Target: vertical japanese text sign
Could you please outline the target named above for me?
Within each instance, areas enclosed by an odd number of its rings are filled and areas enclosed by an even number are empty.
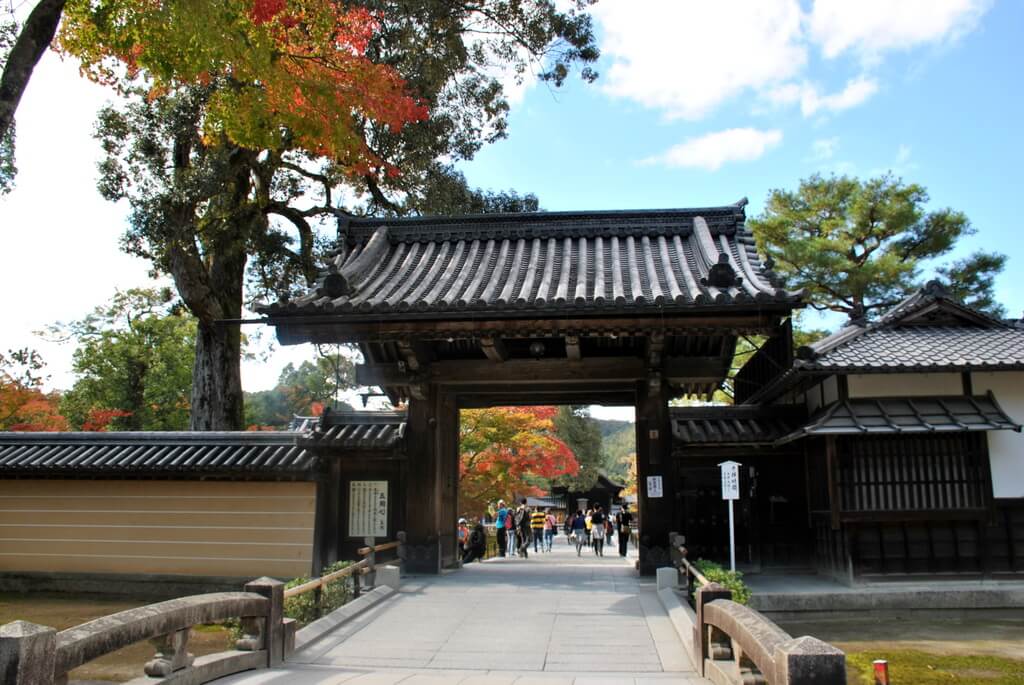
[[[740,464],[733,461],[727,461],[720,464],[721,476],[722,500],[738,500],[740,497],[738,468]]]
[[[387,503],[388,481],[370,481],[354,480],[350,482],[349,505],[349,537],[387,537]]]

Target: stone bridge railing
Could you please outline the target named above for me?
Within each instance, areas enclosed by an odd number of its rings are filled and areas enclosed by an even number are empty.
[[[373,539],[367,539],[367,547],[359,550],[362,560],[341,570],[285,591],[283,582],[269,578],[261,578],[246,584],[243,592],[212,593],[178,598],[116,613],[61,631],[25,621],[16,621],[0,626],[0,684],[5,685],[66,685],[70,671],[95,659],[135,643],[149,640],[156,649],[156,656],[144,665],[145,676],[131,681],[128,685],[199,685],[234,673],[279,665],[294,651],[297,623],[292,619],[284,617],[284,597],[319,590],[326,583],[351,575],[358,596],[359,576],[366,576],[372,585],[375,575],[387,572],[390,583],[396,583],[399,571],[395,566],[378,566],[377,553],[390,551],[397,555],[399,564],[404,558],[404,534],[399,533],[399,541],[375,545]],[[243,637],[235,642],[235,649],[196,658],[187,652],[191,627],[240,618]]]
[[[674,582],[683,574],[683,590],[688,598],[693,596],[693,607],[696,615],[693,621],[692,660],[699,673],[718,685],[847,685],[845,654],[836,647],[810,636],[794,638],[758,611],[733,601],[731,591],[718,583],[710,582],[686,558],[686,550],[674,536],[672,550],[677,569],[668,568],[658,570],[672,573]]]
[[[237,672],[279,664],[285,656],[288,632],[294,637],[294,624],[283,620],[283,582],[268,578],[262,578],[246,584],[244,592],[211,593],[180,598],[119,612],[61,631],[23,621],[16,621],[0,627],[0,681],[7,685],[64,685],[71,670],[99,657],[140,641],[150,640],[157,650],[155,657],[144,665],[145,677],[137,679],[132,684],[204,683]],[[194,659],[188,652],[188,639],[192,626],[223,621],[232,618],[241,618],[243,634],[235,649]]]

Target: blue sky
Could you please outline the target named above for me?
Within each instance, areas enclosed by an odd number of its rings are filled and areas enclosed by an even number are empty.
[[[1024,241],[1018,236],[1024,109],[1021,81],[1024,4],[1016,0],[718,0],[602,0],[594,8],[603,54],[598,82],[589,86],[575,79],[558,91],[530,82],[515,87],[508,139],[485,149],[462,167],[472,185],[537,193],[548,210],[686,207],[722,204],[749,197],[748,214],[758,214],[770,188],[791,188],[812,172],[837,172],[866,177],[888,171],[928,187],[934,206],[964,210],[979,231],[960,250],[995,249],[1010,255],[1008,268],[998,282],[998,298],[1015,317],[1024,310],[1020,273],[1024,265]],[[90,136],[97,108],[112,94],[77,77],[75,65],[46,54],[19,109],[18,190],[0,201],[0,286],[7,295],[0,350],[28,345],[42,349],[58,387],[69,387],[71,347],[41,341],[31,333],[54,321],[80,318],[117,289],[147,284],[146,263],[118,252],[118,240],[125,227],[126,207],[105,202],[95,192],[97,146]],[[311,349],[287,348],[243,367],[243,383],[251,390],[272,386],[283,364],[312,356]]]

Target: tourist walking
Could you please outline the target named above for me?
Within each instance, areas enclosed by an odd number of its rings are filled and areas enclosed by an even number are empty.
[[[544,541],[547,553],[552,551],[554,535],[557,528],[557,522],[555,517],[551,512],[550,508],[545,509],[544,532]]]
[[[631,536],[633,515],[629,512],[627,504],[623,504],[622,508],[616,518],[616,526],[619,536],[619,553],[621,557],[626,557],[628,544]]]
[[[506,554],[508,538],[506,524],[510,511],[506,506],[503,500],[499,500],[497,504],[497,509],[495,525],[498,556],[503,558]]]
[[[545,513],[538,507],[533,510],[530,518],[531,534],[533,539],[534,553],[544,551],[544,533],[546,517]]]
[[[603,546],[605,535],[605,526],[606,520],[601,505],[597,504],[591,516],[591,537],[595,555],[603,557]]]
[[[587,535],[586,526],[586,518],[581,510],[577,510],[573,516],[571,522],[571,529],[570,540],[574,542],[576,547],[577,556],[581,556],[581,551]]]
[[[517,554],[517,527],[515,521],[516,510],[512,507],[508,507],[507,514],[504,527],[506,532],[507,542],[507,556],[511,558]]]
[[[466,518],[461,518],[458,520],[457,537],[459,558],[465,556],[466,546],[470,532]]]
[[[523,558],[528,558],[528,551],[531,535],[531,530],[530,511],[526,504],[526,500],[524,497],[515,511],[515,524],[519,555]]]
[[[588,508],[585,517],[586,537],[585,542],[586,546],[590,547],[592,540],[592,522],[593,508]]]

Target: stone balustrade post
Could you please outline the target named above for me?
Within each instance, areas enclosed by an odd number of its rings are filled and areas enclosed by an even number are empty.
[[[779,685],[846,685],[846,668],[844,652],[831,645],[811,636],[803,636],[788,641],[776,647],[773,656],[776,671],[773,681]]]
[[[54,685],[55,681],[54,673],[57,647],[57,631],[52,628],[19,620],[0,626],[0,681],[7,685]]]
[[[254,621],[243,619],[243,630],[246,636],[236,644],[239,650],[254,651],[265,648],[268,656],[268,667],[278,666],[284,658],[284,628],[283,623],[284,583],[272,578],[262,577],[244,585],[244,591],[261,595],[269,600],[267,615]]]
[[[145,664],[144,671],[149,677],[166,677],[177,671],[187,668],[194,663],[194,656],[188,653],[188,640],[191,628],[185,629],[151,639],[150,643],[156,648],[157,652],[154,658]]]
[[[407,551],[406,546],[406,535],[405,531],[397,531],[396,538],[399,543],[397,551],[397,557],[399,566],[404,570]]]
[[[709,602],[720,599],[732,600],[731,591],[717,583],[710,583],[696,590],[695,605],[696,619],[694,627],[694,663],[697,667],[700,675],[706,675],[704,664],[705,659],[712,658],[709,632],[704,622],[704,606]]]

